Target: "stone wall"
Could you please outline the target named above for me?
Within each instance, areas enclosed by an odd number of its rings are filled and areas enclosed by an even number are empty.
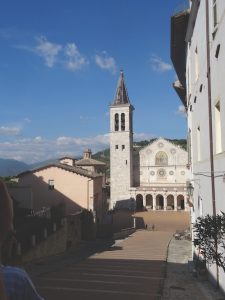
[[[40,259],[45,257],[54,255],[65,252],[69,247],[76,247],[80,243],[81,239],[82,226],[81,225],[81,213],[77,214],[68,216],[67,218],[63,219],[63,224],[59,229],[55,228],[55,231],[49,236],[48,236],[38,244],[35,243],[35,236],[31,236],[33,246],[30,250],[24,253],[19,253],[19,262],[24,263],[31,261]]]

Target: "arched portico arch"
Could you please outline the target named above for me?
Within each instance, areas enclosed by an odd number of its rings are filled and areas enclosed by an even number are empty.
[[[136,197],[136,206],[137,210],[143,209],[143,196],[140,194],[139,193]]]
[[[164,207],[164,199],[163,195],[159,194],[156,196],[156,209],[158,210],[162,210]]]
[[[167,197],[167,209],[175,210],[174,209],[174,196],[171,194],[170,193]]]
[[[153,196],[151,194],[147,194],[146,197],[146,207],[151,208],[153,208]]]
[[[185,210],[185,207],[184,196],[181,194],[177,196],[177,209],[180,210]]]

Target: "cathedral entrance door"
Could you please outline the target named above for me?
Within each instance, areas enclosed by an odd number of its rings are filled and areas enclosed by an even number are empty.
[[[143,208],[143,196],[140,194],[139,193],[136,197],[136,209],[138,210],[142,210]]]
[[[159,193],[156,197],[156,209],[158,210],[162,210],[164,207],[164,197],[160,194]]]

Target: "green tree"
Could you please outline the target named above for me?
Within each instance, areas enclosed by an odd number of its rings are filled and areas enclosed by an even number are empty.
[[[194,245],[199,248],[200,253],[203,254],[205,261],[210,264],[216,263],[217,266],[222,268],[225,273],[225,213],[221,212],[222,213],[215,216],[206,215],[205,217],[201,217],[197,218],[196,222],[194,225]]]

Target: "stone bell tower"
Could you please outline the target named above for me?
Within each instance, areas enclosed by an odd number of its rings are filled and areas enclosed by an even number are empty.
[[[110,208],[113,208],[118,200],[124,200],[130,198],[129,188],[133,185],[133,115],[132,117],[134,108],[131,104],[128,95],[125,83],[124,76],[123,72],[121,70],[120,75],[117,87],[115,98],[113,103],[110,107],[110,181],[111,199]]]

